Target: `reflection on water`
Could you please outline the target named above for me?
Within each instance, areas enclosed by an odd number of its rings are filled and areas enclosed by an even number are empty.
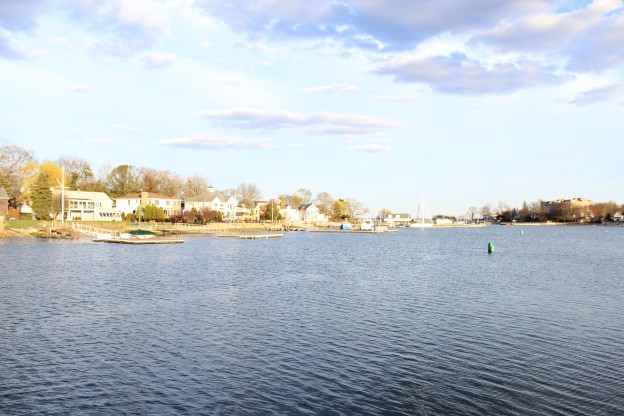
[[[493,226],[479,229],[406,229],[390,234],[358,234],[288,233],[282,239],[250,240],[187,237],[184,245],[130,246],[77,241],[4,240],[0,246],[0,414],[127,413],[182,414],[215,413],[238,414],[616,414],[624,412],[624,315],[624,261],[621,254],[624,229],[601,227],[530,227],[520,236],[518,228]],[[487,242],[496,242],[496,254],[487,255]]]

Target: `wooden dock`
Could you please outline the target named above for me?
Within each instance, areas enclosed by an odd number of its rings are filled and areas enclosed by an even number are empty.
[[[184,240],[179,239],[157,238],[138,239],[130,238],[103,238],[101,239],[94,239],[93,242],[115,243],[119,244],[142,245],[147,245],[170,244],[175,244],[184,243]]]
[[[369,234],[378,234],[395,232],[399,232],[399,230],[352,230],[330,229],[311,229],[307,231],[313,232],[330,233],[353,233],[364,234],[362,233]]]
[[[220,234],[222,235],[218,235],[218,237],[225,237],[243,239],[260,239],[277,238],[282,237],[285,235],[283,234]]]

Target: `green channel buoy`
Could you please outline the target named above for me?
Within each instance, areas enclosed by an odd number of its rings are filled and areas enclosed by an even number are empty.
[[[521,228],[520,233],[521,236],[522,234],[523,236],[524,232]]]
[[[488,253],[490,254],[494,253],[494,244],[493,242],[489,242],[488,245]]]

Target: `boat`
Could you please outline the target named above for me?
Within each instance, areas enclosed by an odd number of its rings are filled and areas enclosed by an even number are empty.
[[[132,237],[140,239],[144,239],[151,238],[157,235],[157,233],[149,230],[142,229],[138,229],[136,230],[130,231],[129,233]]]
[[[344,221],[340,226],[340,229],[343,230],[351,230],[353,229],[352,225],[348,222]]]
[[[422,193],[421,195],[421,202],[419,206],[420,220],[415,222],[410,223],[409,226],[411,228],[428,228],[433,227],[433,222],[426,222],[425,219],[425,208],[424,197]]]

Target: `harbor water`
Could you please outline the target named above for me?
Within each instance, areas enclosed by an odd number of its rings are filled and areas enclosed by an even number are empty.
[[[624,415],[624,227],[524,227],[489,226],[481,228],[403,229],[395,233],[375,234],[290,232],[282,238],[254,240],[224,239],[211,236],[184,236],[185,244],[136,246],[96,243],[88,239],[46,241],[24,238],[0,240],[0,415],[132,414],[419,415]],[[489,255],[488,243],[495,243],[496,250]]]

